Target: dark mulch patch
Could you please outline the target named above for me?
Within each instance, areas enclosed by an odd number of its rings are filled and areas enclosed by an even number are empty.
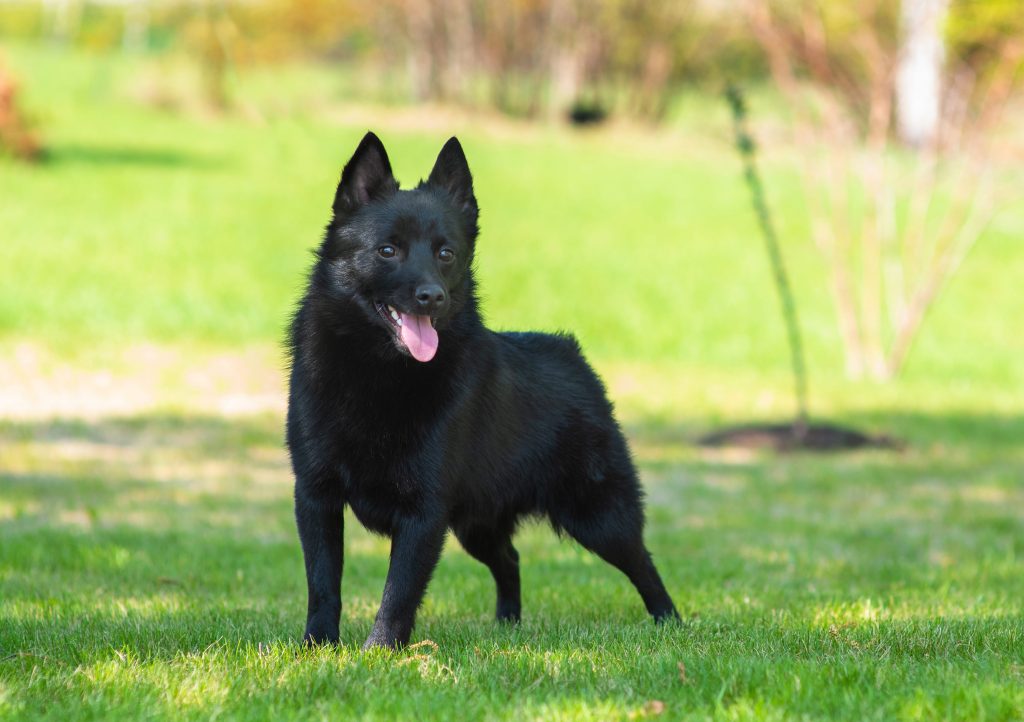
[[[899,449],[904,445],[885,435],[874,436],[868,435],[854,429],[826,423],[811,423],[800,429],[795,424],[785,424],[747,424],[725,428],[703,436],[696,442],[701,446],[715,448],[738,448],[784,452],[798,451],[827,452],[861,449]]]

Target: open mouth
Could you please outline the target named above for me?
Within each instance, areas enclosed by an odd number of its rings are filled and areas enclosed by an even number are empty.
[[[378,312],[389,325],[400,343],[416,361],[425,362],[430,361],[436,353],[438,346],[438,335],[434,325],[434,319],[428,315],[418,315],[401,312],[394,307],[378,301],[375,305]]]

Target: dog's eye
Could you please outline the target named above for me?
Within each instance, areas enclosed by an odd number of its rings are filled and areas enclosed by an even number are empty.
[[[442,248],[438,253],[438,257],[440,261],[447,263],[452,262],[455,257],[455,253],[451,249],[447,248]]]
[[[378,254],[382,257],[387,258],[391,258],[395,256],[397,252],[393,246],[389,245],[385,245],[377,249]]]

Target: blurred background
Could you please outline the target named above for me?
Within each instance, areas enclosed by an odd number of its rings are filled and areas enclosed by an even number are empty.
[[[626,718],[681,709],[718,710],[722,718],[853,718],[1020,718],[1024,705],[1019,686],[1024,510],[1024,198],[1024,7],[1020,0],[377,0],[0,0],[0,653],[0,714],[139,718],[144,709],[276,718],[280,708],[389,715],[405,699],[437,700],[430,715],[500,718]],[[492,329],[571,330],[608,384],[649,492],[649,543],[688,623],[679,635],[642,628],[631,589],[542,528],[526,529],[519,542],[531,597],[522,637],[496,637],[489,623],[492,588],[482,569],[449,544],[417,632],[439,642],[444,666],[394,669],[355,657],[296,658],[289,645],[301,630],[303,574],[290,505],[290,470],[282,442],[286,365],[281,341],[327,219],[340,170],[367,129],[380,135],[405,188],[426,176],[446,138],[457,134],[467,152],[482,213],[476,265],[485,316]],[[895,442],[853,453],[773,455],[773,440],[742,433],[721,449],[696,443],[709,431],[824,421]],[[348,520],[344,638],[354,644],[373,615],[386,565],[387,545]],[[448,673],[499,693],[486,700],[448,683]],[[573,620],[571,652],[556,620]],[[336,678],[365,681],[336,696]]]
[[[465,136],[485,212],[480,264],[488,316],[500,327],[526,325],[575,330],[600,357],[767,370],[786,357],[767,262],[740,168],[723,91],[730,83],[745,92],[770,207],[790,265],[812,366],[821,375],[893,379],[903,371],[1013,375],[1019,346],[1001,362],[997,348],[1021,342],[1000,323],[1018,302],[1010,271],[1022,269],[1009,240],[1021,220],[1011,200],[1024,144],[1016,92],[1024,41],[1024,11],[1012,0],[914,0],[874,3],[742,1],[528,0],[510,2],[385,0],[371,5],[340,0],[226,2],[7,0],[0,4],[0,144],[5,154],[3,219],[7,262],[0,306],[0,334],[78,349],[134,341],[273,342],[279,336],[327,208],[333,182],[356,137],[369,127],[381,132],[407,185],[426,173],[436,147],[451,133]],[[977,245],[986,246],[966,266],[971,280],[950,284]]]
[[[357,138],[369,127],[382,134],[406,185],[425,174],[442,140],[458,133],[467,144],[484,212],[480,260],[487,315],[496,326],[573,329],[598,358],[757,374],[785,371],[789,358],[771,270],[746,185],[723,90],[733,84],[744,94],[768,206],[791,281],[811,371],[823,380],[937,378],[1020,385],[1021,336],[1012,329],[1022,307],[1013,276],[1024,268],[1016,243],[1022,223],[1015,192],[1024,143],[1017,90],[1024,38],[1024,12],[1015,0],[909,0],[905,2],[533,0],[507,2],[388,0],[370,5],[343,0],[212,2],[102,0],[3,1],[0,6],[0,119],[5,267],[0,296],[0,335],[24,354],[86,352],[151,342],[190,342],[208,347],[274,344],[279,338],[322,225],[336,176]]]

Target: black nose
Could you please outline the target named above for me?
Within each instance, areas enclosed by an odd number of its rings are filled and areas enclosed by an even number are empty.
[[[447,298],[445,291],[439,284],[432,283],[418,286],[415,291],[415,296],[417,304],[420,310],[428,313],[436,310],[444,304]]]

